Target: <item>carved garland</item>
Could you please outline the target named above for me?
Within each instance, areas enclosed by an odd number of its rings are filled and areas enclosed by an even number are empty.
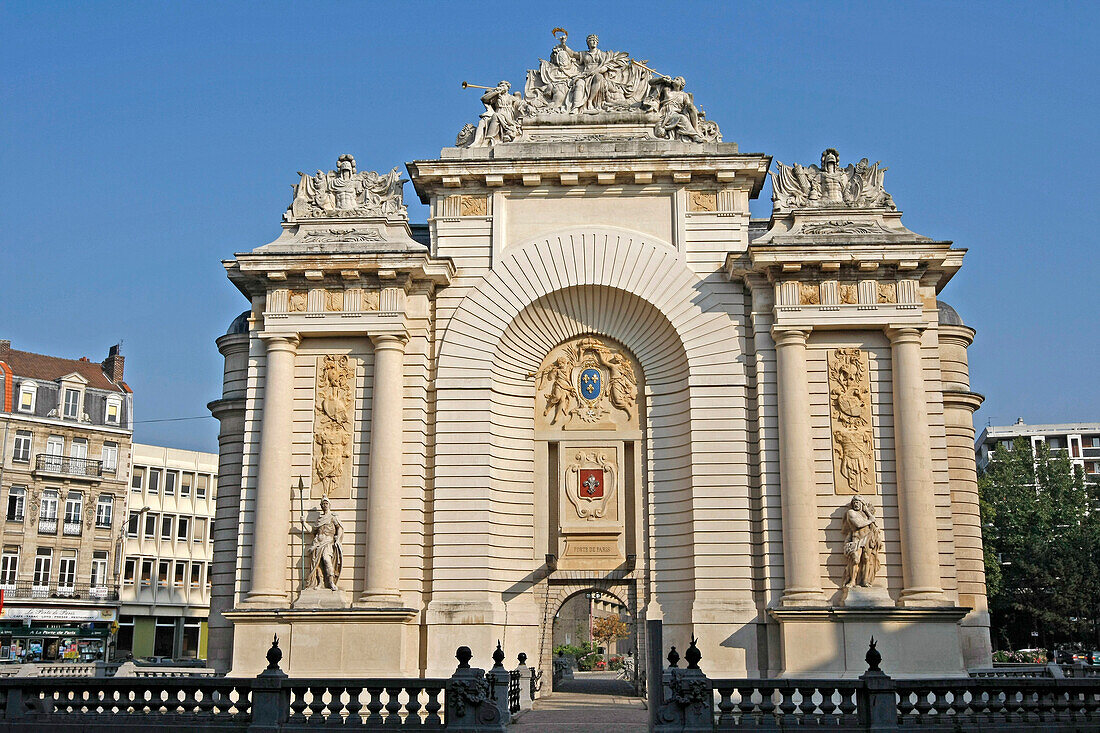
[[[834,486],[837,494],[876,494],[870,382],[867,352],[854,348],[838,348],[829,352],[828,361],[831,425],[834,471]]]

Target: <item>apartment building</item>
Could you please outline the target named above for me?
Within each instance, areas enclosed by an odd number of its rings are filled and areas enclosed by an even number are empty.
[[[124,358],[114,345],[103,362],[55,357],[13,349],[9,340],[0,340],[0,495],[5,510],[0,528],[0,660],[99,660],[105,656],[118,609],[117,579],[111,571],[123,521],[132,435],[132,392],[123,381]]]
[[[118,655],[169,657],[173,659],[206,658],[210,579],[211,533],[216,495],[218,455],[135,443],[128,500],[128,517],[122,551],[121,605],[116,646]]]
[[[1025,437],[1034,447],[1044,442],[1053,453],[1064,452],[1072,464],[1082,469],[1087,477],[1095,481],[1100,479],[1100,422],[1088,422],[1053,424],[1028,424],[1020,417],[1012,426],[987,426],[978,437],[975,448],[977,465],[981,471],[988,466],[998,443],[1010,448],[1016,439]]]

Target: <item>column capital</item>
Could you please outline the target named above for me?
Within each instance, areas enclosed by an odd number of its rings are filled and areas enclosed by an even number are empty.
[[[383,333],[381,334],[370,334],[369,337],[376,349],[399,349],[403,351],[408,338],[403,334],[393,333]]]
[[[888,327],[883,330],[885,334],[892,344],[905,343],[920,343],[921,337],[924,329],[914,326],[902,326],[898,327]]]
[[[805,346],[812,329],[806,328],[786,328],[772,327],[772,336],[777,346],[799,345]]]
[[[300,338],[297,334],[291,335],[273,335],[261,334],[260,337],[265,341],[267,352],[276,351],[284,351],[295,352],[300,343]]]

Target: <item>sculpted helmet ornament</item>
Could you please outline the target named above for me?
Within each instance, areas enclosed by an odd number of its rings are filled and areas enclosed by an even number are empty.
[[[467,124],[457,136],[456,145],[460,147],[485,147],[522,139],[524,119],[562,117],[572,124],[585,124],[587,115],[621,112],[637,112],[653,124],[649,137],[701,143],[721,140],[718,125],[705,119],[705,113],[696,107],[691,94],[684,91],[685,79],[659,74],[642,62],[631,59],[627,52],[601,50],[597,34],[587,35],[585,50],[574,50],[567,45],[568,34],[563,28],[554,28],[552,33],[558,41],[546,59],[540,59],[538,68],[528,70],[523,94],[513,93],[509,82],[501,81],[494,87],[463,83],[463,87],[487,90],[480,98],[485,108],[477,125]]]
[[[407,212],[403,200],[403,184],[407,181],[401,177],[398,166],[383,176],[373,171],[357,171],[353,156],[346,154],[339,156],[336,169],[327,173],[319,170],[312,176],[299,171],[300,181],[293,186],[294,198],[284,217],[287,221],[316,218],[393,217],[407,220]]]
[[[863,209],[885,209],[893,211],[897,208],[891,196],[884,190],[884,176],[887,168],[880,168],[880,162],[870,165],[868,158],[863,158],[856,164],[839,169],[839,153],[830,147],[822,153],[820,169],[816,164],[806,167],[796,163],[791,166],[775,161],[776,170],[770,173],[773,185],[773,200],[776,210],[840,208]]]

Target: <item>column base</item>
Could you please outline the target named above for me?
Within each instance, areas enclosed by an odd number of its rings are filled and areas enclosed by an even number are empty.
[[[897,606],[905,608],[918,608],[951,607],[955,604],[945,597],[941,588],[912,588],[903,590],[900,595]]]
[[[886,588],[875,586],[868,587],[852,586],[843,589],[840,599],[840,604],[845,607],[852,608],[883,607],[891,607],[895,605]]]
[[[828,601],[821,589],[787,589],[784,592],[779,605],[784,608],[816,607],[820,607],[828,605]]]
[[[353,605],[358,608],[389,609],[401,608],[405,607],[399,593],[382,591],[368,591],[361,594]]]
[[[284,592],[253,591],[247,594],[242,605],[255,608],[285,608],[288,604],[288,595]]]

